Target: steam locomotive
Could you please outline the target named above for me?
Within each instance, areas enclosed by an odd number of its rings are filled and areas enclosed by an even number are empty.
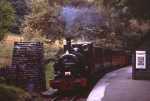
[[[79,88],[80,89],[85,89],[89,87],[90,86],[106,73],[112,70],[117,69],[123,66],[128,65],[129,65],[129,54],[126,52],[119,50],[102,49],[102,48],[94,46],[92,42],[88,42],[77,44],[72,44],[70,38],[68,38],[67,37],[66,42],[68,44],[64,45],[64,54],[61,56],[59,58],[55,63],[54,65],[55,75],[55,79],[51,81],[50,82],[51,87],[52,87],[61,91],[67,91]]]

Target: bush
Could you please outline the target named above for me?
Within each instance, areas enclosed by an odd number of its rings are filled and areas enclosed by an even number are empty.
[[[0,77],[0,84],[5,84],[6,83],[6,79],[4,77]]]
[[[11,3],[6,0],[0,0],[0,40],[2,40],[6,32],[7,32],[9,28],[12,24],[15,18],[15,12],[11,4],[9,4]]]
[[[13,45],[8,44],[4,43],[0,43],[0,69],[2,67],[6,67],[10,65],[12,57],[13,47]]]
[[[0,101],[25,101],[30,98],[29,94],[24,91],[21,89],[15,87],[4,85],[0,85]]]

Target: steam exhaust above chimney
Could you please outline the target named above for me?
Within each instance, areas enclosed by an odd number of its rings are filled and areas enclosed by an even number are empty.
[[[66,39],[66,43],[67,49],[69,52],[71,49],[71,37],[67,37]]]

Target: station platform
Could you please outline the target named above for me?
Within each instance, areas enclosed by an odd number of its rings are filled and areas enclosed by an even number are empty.
[[[132,67],[130,66],[128,67],[127,67],[111,72],[107,74],[101,79],[100,80],[93,89],[89,95],[87,99],[87,101],[150,101],[150,81],[146,80],[132,80]]]

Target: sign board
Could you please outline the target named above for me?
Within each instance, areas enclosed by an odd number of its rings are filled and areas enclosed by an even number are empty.
[[[28,90],[29,92],[33,90],[35,92],[40,92],[44,90],[45,90],[46,85],[45,80],[45,75],[43,61],[43,43],[37,42],[16,42],[14,46],[14,48],[12,60],[12,67],[16,68],[16,77],[14,78],[16,81],[17,85],[23,88]]]
[[[136,51],[136,69],[146,69],[146,51]]]

